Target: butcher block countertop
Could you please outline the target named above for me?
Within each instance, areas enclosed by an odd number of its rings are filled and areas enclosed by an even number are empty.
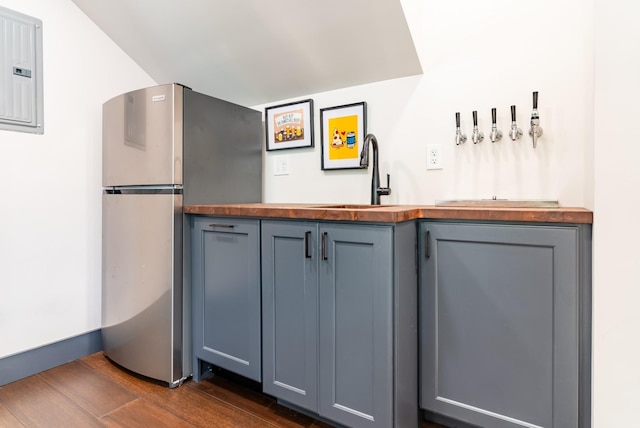
[[[289,204],[255,203],[251,204],[190,205],[184,206],[184,212],[188,214],[290,219],[305,220],[321,220],[375,222],[395,223],[420,219],[464,220],[518,222],[574,223],[593,224],[593,213],[587,209],[566,207],[544,208],[482,207],[478,206],[468,207],[448,207],[429,205],[382,205],[378,206],[349,204]]]

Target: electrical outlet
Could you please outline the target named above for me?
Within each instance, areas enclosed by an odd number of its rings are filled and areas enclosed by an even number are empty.
[[[440,144],[428,144],[427,147],[427,170],[443,169],[442,148]]]
[[[274,164],[274,176],[289,175],[289,157],[287,156],[281,156],[283,155],[275,157]]]

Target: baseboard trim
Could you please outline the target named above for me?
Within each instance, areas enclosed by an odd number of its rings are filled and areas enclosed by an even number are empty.
[[[81,335],[47,345],[0,359],[0,387],[20,379],[24,378],[102,350],[102,345],[101,330],[99,329]]]
[[[442,415],[426,410],[421,409],[422,415],[423,420],[436,423],[447,427],[454,428],[479,428],[481,427],[464,422]]]

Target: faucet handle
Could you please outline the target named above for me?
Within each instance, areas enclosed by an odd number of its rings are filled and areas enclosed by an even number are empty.
[[[538,107],[538,91],[534,91],[536,92],[533,92],[533,109],[537,109]]]
[[[511,105],[511,116],[512,122],[516,122],[516,107],[515,105]]]
[[[460,112],[456,112],[455,114],[456,122],[456,128],[460,128]]]
[[[492,118],[492,124],[495,125],[497,124],[497,110],[496,108],[492,108],[491,110]]]
[[[387,195],[391,194],[390,181],[390,174],[386,174],[387,176],[387,183],[386,187],[378,187],[376,190],[377,194],[380,195]]]

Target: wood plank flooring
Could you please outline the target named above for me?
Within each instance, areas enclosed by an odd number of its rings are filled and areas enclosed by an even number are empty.
[[[135,428],[140,427],[220,427],[227,428],[278,427],[291,428],[295,427],[326,428],[330,425],[279,405],[272,397],[262,394],[255,386],[242,384],[222,376],[215,376],[199,383],[188,381],[181,387],[173,389],[141,379],[117,367],[108,361],[102,353],[97,353],[16,382],[0,387],[0,428],[25,427],[29,428],[117,427]],[[423,422],[420,428],[445,428],[440,425]]]

